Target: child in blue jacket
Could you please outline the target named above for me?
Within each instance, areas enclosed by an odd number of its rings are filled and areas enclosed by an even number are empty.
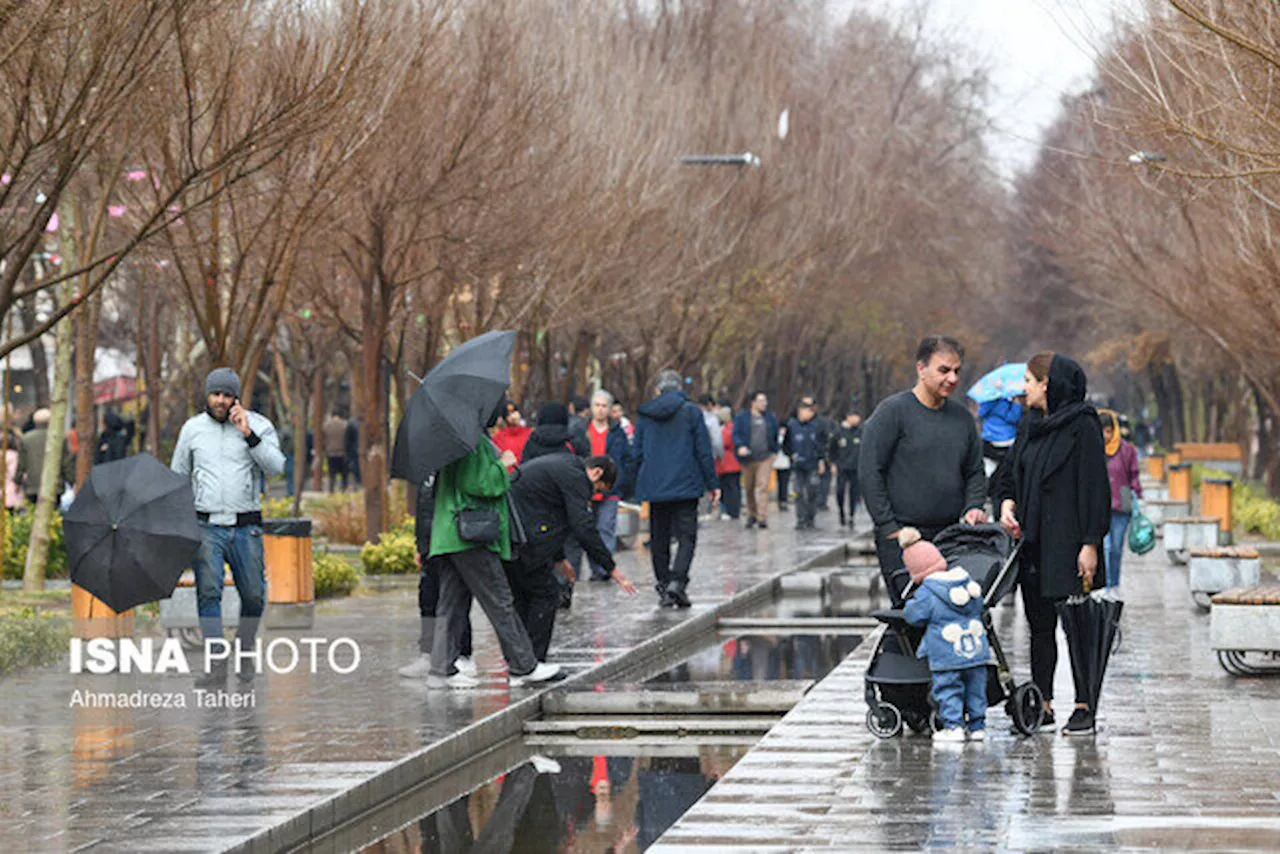
[[[918,529],[906,527],[897,534],[905,565],[916,588],[904,611],[905,620],[914,625],[926,625],[926,630],[917,655],[928,658],[932,675],[932,690],[943,729],[934,735],[934,743],[959,743],[965,740],[967,727],[969,740],[980,741],[985,737],[985,714],[987,706],[986,669],[990,653],[982,618],[983,601],[980,587],[962,567],[947,568],[945,559],[933,544],[922,539]]]

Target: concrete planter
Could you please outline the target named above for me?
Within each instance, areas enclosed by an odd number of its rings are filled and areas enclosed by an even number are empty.
[[[1156,527],[1158,535],[1162,533],[1161,528],[1166,518],[1187,516],[1191,513],[1190,502],[1165,500],[1150,500],[1142,501],[1140,505],[1143,512]]]
[[[1187,563],[1189,550],[1193,548],[1216,548],[1219,544],[1220,520],[1215,517],[1172,517],[1164,520],[1163,531],[1164,544],[1171,562],[1182,565]]]
[[[1202,610],[1208,610],[1210,597],[1225,590],[1240,587],[1253,587],[1258,585],[1261,574],[1261,562],[1258,553],[1251,549],[1228,548],[1224,549],[1194,549],[1190,551],[1190,561],[1188,573],[1188,584],[1194,600]]]

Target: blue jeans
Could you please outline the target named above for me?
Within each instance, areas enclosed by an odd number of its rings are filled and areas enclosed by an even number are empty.
[[[617,529],[618,501],[612,500],[592,501],[592,510],[598,532],[604,544],[612,554],[617,551]],[[573,567],[576,573],[580,572],[580,568],[584,551],[580,543],[571,534],[565,545],[565,557]],[[609,577],[602,566],[588,559],[589,566],[592,577],[602,579]],[[556,573],[556,577],[559,581],[563,577]]]
[[[963,728],[967,714],[969,731],[975,732],[985,729],[985,714],[987,706],[987,695],[986,684],[987,672],[985,664],[960,670],[934,671],[932,675],[932,692],[938,707],[938,715],[945,729]]]
[[[1118,512],[1113,510],[1111,516],[1110,529],[1104,540],[1106,587],[1117,587],[1120,583],[1120,574],[1122,558],[1125,545],[1127,530],[1131,520],[1131,514]]]
[[[194,561],[199,616],[202,633],[207,638],[222,638],[221,606],[224,582],[224,563],[230,564],[235,585],[241,601],[239,639],[251,644],[265,607],[266,589],[262,526],[223,527],[200,522],[205,537]]]

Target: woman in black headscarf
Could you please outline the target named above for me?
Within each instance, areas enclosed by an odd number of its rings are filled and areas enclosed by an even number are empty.
[[[1022,537],[1020,584],[1031,633],[1031,666],[1033,680],[1042,692],[1046,702],[1045,729],[1055,725],[1051,704],[1057,657],[1056,630],[1058,619],[1055,603],[1084,591],[1100,571],[1101,544],[1110,527],[1110,492],[1102,434],[1095,409],[1085,402],[1086,376],[1080,365],[1068,357],[1042,352],[1029,361],[1025,379],[1029,415],[1020,423],[1016,442],[996,475],[995,496],[1000,508],[1000,522],[1011,535]],[[1094,712],[1088,706],[1088,690],[1076,673],[1076,708],[1063,732],[1071,736],[1095,732]]]

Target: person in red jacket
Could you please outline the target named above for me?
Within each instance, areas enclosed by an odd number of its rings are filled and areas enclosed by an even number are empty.
[[[515,455],[518,465],[522,460],[525,445],[533,429],[525,424],[517,405],[512,400],[506,400],[503,405],[504,414],[499,422],[499,428],[492,434],[492,439],[499,452],[509,450]]]
[[[721,518],[727,520],[738,520],[741,512],[741,486],[740,482],[742,466],[735,453],[729,452],[716,460],[716,472],[719,478],[721,489]],[[727,406],[722,406],[715,412],[719,418],[725,449],[733,449],[733,422],[731,409]]]

